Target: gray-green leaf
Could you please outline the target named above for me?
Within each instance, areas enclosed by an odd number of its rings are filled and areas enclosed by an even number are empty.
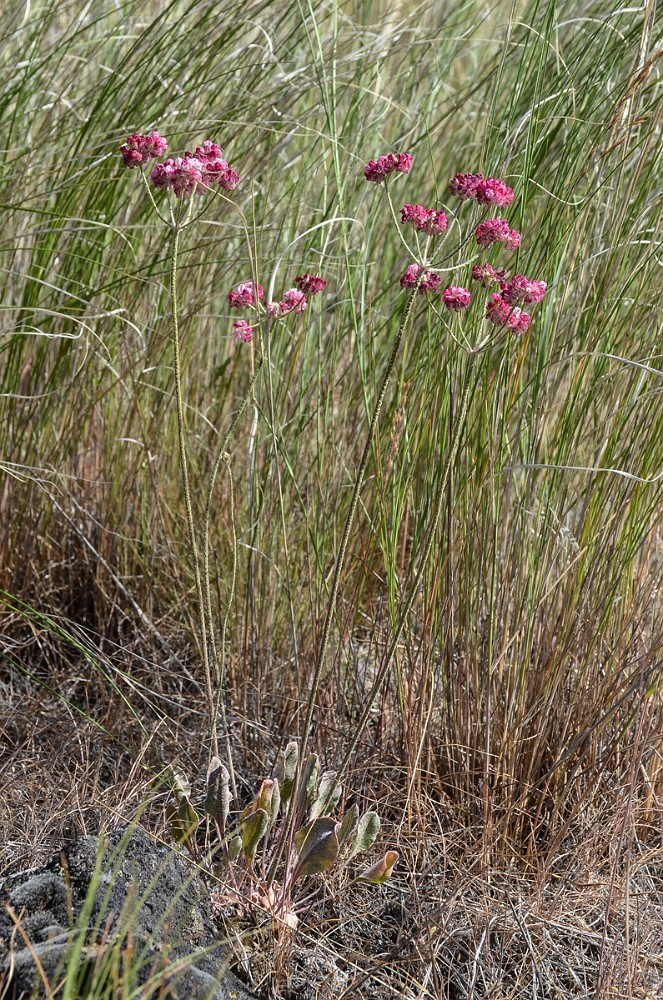
[[[293,784],[299,755],[299,750],[297,742],[292,741],[287,744],[285,748],[281,753],[275,769],[274,775],[279,784],[281,803],[285,806],[288,802],[292,793]]]
[[[255,858],[260,840],[262,839],[267,831],[269,820],[267,812],[263,809],[257,809],[242,819],[239,830],[245,857],[248,862],[252,863]]]
[[[380,828],[380,823],[379,816],[374,812],[367,812],[360,819],[352,848],[349,857],[351,858],[365,851],[372,846],[378,835]]]
[[[217,822],[222,832],[224,831],[232,798],[229,785],[230,781],[230,773],[218,757],[212,757],[207,777],[207,790],[205,802],[205,811],[211,818]]]
[[[324,771],[320,779],[317,796],[312,806],[309,818],[311,822],[321,815],[330,815],[340,799],[342,791],[341,785],[336,780],[336,771]]]
[[[295,836],[295,844],[299,856],[294,879],[329,870],[338,856],[339,846],[337,832],[337,823],[330,817],[320,817],[297,832]]]

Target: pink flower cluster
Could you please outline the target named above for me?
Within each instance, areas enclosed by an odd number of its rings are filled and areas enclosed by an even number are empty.
[[[460,311],[466,309],[470,304],[471,296],[469,291],[463,287],[451,286],[444,290],[443,295],[444,305],[451,311]]]
[[[233,323],[232,332],[233,337],[238,341],[244,343],[251,343],[254,330],[249,324],[249,323],[242,319],[238,319]]]
[[[439,235],[447,229],[448,221],[446,214],[442,210],[428,209],[419,205],[406,204],[401,210],[401,220],[403,224],[411,224],[413,228],[430,236]]]
[[[264,299],[264,290],[260,284],[255,285],[252,281],[239,283],[237,289],[230,291],[228,295],[229,304],[231,308],[249,308],[255,306],[258,300]]]
[[[292,312],[300,315],[308,308],[308,296],[317,294],[325,288],[327,283],[323,277],[307,273],[294,279],[298,287],[287,290],[280,301],[268,302],[265,306],[265,311],[270,318],[275,320],[283,317]],[[258,308],[259,302],[264,299],[264,290],[260,284],[254,284],[251,280],[239,284],[236,289],[229,291],[228,298],[230,307],[239,309]],[[252,339],[253,329],[245,320],[237,320],[233,325],[232,333],[235,339],[248,343]]]
[[[302,314],[306,309],[308,305],[308,300],[304,292],[297,288],[293,288],[285,292],[282,299],[278,302],[269,302],[266,307],[267,312],[272,319],[279,319],[293,311],[298,314]]]
[[[197,192],[203,192],[214,185],[225,190],[233,190],[239,182],[239,177],[223,158],[221,146],[207,139],[202,145],[197,147],[194,153],[187,151],[183,157],[171,158],[155,165],[150,174],[150,178],[155,187],[164,190],[172,190],[176,197],[185,197]],[[132,134],[120,150],[126,165],[130,168],[138,166],[148,160],[162,155],[168,148],[166,140],[155,131],[147,135],[136,133]]]
[[[480,283],[485,289],[494,283],[500,283],[506,279],[506,270],[502,269],[498,271],[488,264],[482,264],[476,265],[472,268],[472,279]]]
[[[531,316],[517,307],[513,307],[509,303],[505,301],[499,293],[495,293],[491,296],[487,306],[486,317],[492,323],[499,326],[507,326],[516,333],[524,333],[529,327],[531,320]]]
[[[376,160],[370,160],[364,171],[364,175],[367,180],[372,182],[379,183],[385,180],[394,171],[404,174],[408,173],[412,164],[412,155],[405,153],[393,153],[381,156]]]
[[[517,274],[509,281],[501,281],[501,298],[510,305],[515,305],[522,301],[525,304],[534,304],[540,302],[546,294],[547,286],[546,282],[542,281],[530,280],[523,275]]]
[[[498,242],[502,244],[507,250],[512,251],[518,248],[521,243],[521,235],[515,230],[510,228],[508,221],[499,217],[479,224],[476,229],[475,236],[477,243],[481,246],[487,248]]]
[[[140,133],[134,133],[130,135],[120,149],[125,165],[131,169],[150,159],[163,155],[168,147],[167,141],[156,130],[147,135]]]
[[[506,206],[514,200],[514,191],[501,180],[492,177],[484,178],[483,173],[471,174],[458,173],[451,181],[449,186],[450,192],[461,200],[475,200],[481,205],[489,205]]]
[[[516,332],[522,333],[528,329],[532,318],[529,314],[518,307],[517,303],[532,304],[540,302],[546,294],[547,286],[544,281],[531,280],[522,275],[516,275],[510,280],[500,280],[501,292],[492,294],[487,307],[486,318],[497,326],[507,326]]]
[[[299,290],[308,296],[320,293],[326,287],[327,281],[319,276],[312,275],[307,272],[302,276],[297,276],[294,281]]]
[[[441,282],[441,277],[426,269],[424,273],[418,288],[418,294],[424,295],[428,292],[435,292],[438,288]],[[400,286],[413,289],[416,285],[422,268],[417,264],[410,264],[400,280]]]

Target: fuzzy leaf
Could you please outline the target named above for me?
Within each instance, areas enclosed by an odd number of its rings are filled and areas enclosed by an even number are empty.
[[[262,839],[267,831],[269,820],[267,812],[263,809],[257,809],[242,819],[239,830],[244,854],[247,861],[252,863],[255,858],[260,840]]]
[[[309,818],[311,822],[321,815],[330,815],[341,797],[342,789],[340,784],[336,782],[336,777],[337,771],[324,771],[320,779],[317,796],[312,806]]]
[[[358,879],[375,884],[380,884],[385,882],[391,875],[394,867],[399,858],[399,853],[395,851],[388,851],[383,858],[366,869],[357,876]]]
[[[271,828],[277,816],[280,803],[280,792],[278,782],[274,779],[265,779],[262,783],[255,800],[256,808],[262,809],[267,813],[269,820],[269,827]]]
[[[299,787],[297,793],[297,813],[302,816],[312,804],[318,773],[318,756],[312,753],[303,764],[300,775],[299,782]]]
[[[166,815],[172,837],[179,843],[192,848],[194,835],[199,823],[199,819],[189,800],[183,797],[178,803],[168,802],[166,808]]]
[[[368,812],[363,815],[359,821],[353,845],[349,857],[351,858],[369,849],[377,838],[380,828],[380,821],[376,812]]]
[[[239,856],[242,846],[242,838],[239,834],[232,837],[228,843],[228,858],[231,863],[235,862]]]
[[[357,826],[359,819],[359,807],[355,804],[346,811],[340,824],[338,834],[339,846],[342,849],[354,832]]]
[[[170,784],[173,792],[178,800],[182,798],[190,799],[191,793],[191,786],[185,774],[177,764],[171,764],[169,768],[170,774]]]
[[[230,790],[230,773],[218,757],[212,757],[207,777],[207,790],[205,802],[205,811],[216,822],[223,833],[229,812],[230,804],[232,797]]]
[[[295,844],[299,857],[293,880],[303,876],[330,870],[338,854],[339,848],[337,833],[337,823],[330,817],[320,817],[298,831],[295,836]]]
[[[275,769],[274,775],[279,785],[281,803],[285,806],[288,802],[292,793],[293,784],[299,755],[299,750],[298,745],[294,740],[287,744],[285,748],[281,753]]]

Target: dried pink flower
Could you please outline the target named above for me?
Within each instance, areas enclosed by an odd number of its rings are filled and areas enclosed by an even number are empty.
[[[251,343],[254,330],[244,319],[238,319],[233,323],[232,330],[232,334],[235,339],[240,342],[247,343]]]
[[[125,165],[131,169],[150,159],[163,155],[168,147],[167,141],[158,132],[154,131],[148,135],[140,133],[133,133],[127,139],[125,144],[121,146],[120,151],[123,157]]]
[[[540,302],[546,294],[547,286],[546,282],[529,280],[523,275],[516,275],[509,281],[501,281],[501,296],[504,301],[514,306],[521,301],[527,304],[531,304]]]
[[[503,281],[506,277],[506,270],[502,269],[498,271],[488,264],[482,264],[480,265],[475,265],[472,269],[471,275],[473,280],[480,282],[482,286],[487,288],[493,283]]]
[[[462,287],[454,286],[450,286],[443,291],[443,300],[446,307],[451,311],[460,311],[465,309],[470,305],[471,297],[469,290]]]
[[[504,300],[499,293],[494,293],[490,298],[487,306],[486,317],[489,321],[499,326],[507,326],[515,332],[524,333],[528,328],[531,321],[531,316],[517,307],[514,307]]]
[[[441,283],[441,277],[435,274],[429,270],[425,270],[424,274],[418,289],[418,294],[424,295],[428,292],[435,292]],[[401,287],[415,288],[421,269],[418,264],[410,264],[400,280]]]
[[[237,289],[230,291],[228,295],[229,304],[231,308],[249,308],[254,306],[257,300],[262,300],[264,297],[264,291],[261,285],[254,286],[252,281],[239,283]]]
[[[385,180],[388,175],[395,171],[404,174],[408,173],[412,164],[412,155],[405,153],[391,153],[387,155],[381,156],[376,160],[370,160],[364,171],[365,178],[369,181],[379,183]]]
[[[295,277],[295,284],[304,294],[309,296],[317,294],[325,288],[327,283],[326,280],[319,276],[312,275],[307,272],[302,276]]]
[[[493,205],[504,206],[510,204],[514,198],[514,191],[502,181],[496,178],[484,178],[482,173],[472,174],[459,173],[451,181],[449,186],[451,193],[461,200],[475,200],[482,205]]]
[[[419,205],[406,204],[401,210],[401,220],[403,224],[410,224],[417,230],[425,233],[428,235],[439,235],[447,229],[448,221],[446,214],[442,210],[428,209]]]

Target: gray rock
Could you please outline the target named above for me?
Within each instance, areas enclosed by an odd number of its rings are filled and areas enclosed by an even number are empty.
[[[36,955],[50,983],[63,973],[70,948],[81,932],[68,929],[72,914],[80,928],[82,909],[87,906],[86,960],[93,966],[101,939],[125,941],[130,928],[134,960],[139,957],[139,982],[145,982],[157,969],[192,958],[191,963],[168,975],[170,996],[198,1000],[250,1000],[253,996],[227,968],[230,953],[210,915],[209,892],[196,867],[185,858],[152,841],[142,830],[136,828],[114,833],[104,845],[101,867],[97,869],[100,844],[97,838],[82,838],[68,845],[37,874],[31,873],[22,880],[10,879],[0,886],[0,981],[12,974],[8,998],[43,994],[35,959]],[[5,904],[9,904],[32,944],[29,949],[15,928]]]

